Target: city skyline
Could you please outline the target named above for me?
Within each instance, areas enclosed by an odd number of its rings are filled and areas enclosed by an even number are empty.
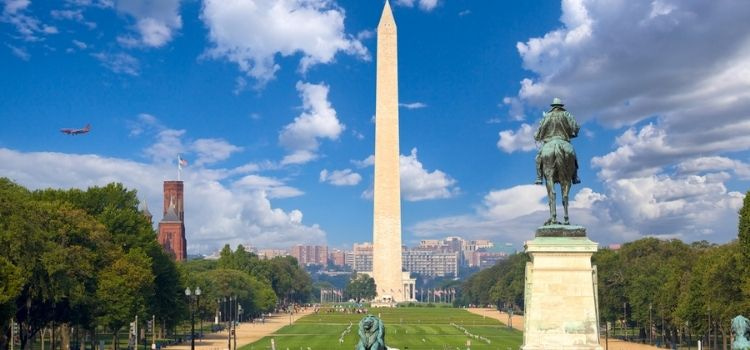
[[[275,2],[166,0],[154,7],[136,0],[54,2],[3,0],[0,17],[2,73],[6,78],[0,85],[0,174],[33,189],[49,187],[82,188],[117,181],[135,189],[159,222],[163,180],[176,180],[178,154],[188,162],[183,170],[187,254],[208,254],[227,244],[249,243],[271,248],[310,243],[342,248],[371,238],[375,95],[375,31],[384,1],[279,1]],[[604,246],[647,236],[724,243],[737,237],[737,211],[750,184],[750,126],[749,108],[750,26],[741,15],[750,4],[730,1],[705,4],[663,0],[605,4],[592,1],[531,1],[509,4],[455,0],[392,0],[399,31],[400,128],[403,244],[412,246],[421,240],[453,235],[523,245],[546,216],[545,188],[533,185],[535,147],[532,136],[538,120],[553,98],[560,97],[582,126],[581,136],[572,141],[579,155],[582,183],[571,190],[571,222],[587,226],[590,237]],[[76,128],[90,124],[90,132],[72,137],[58,132],[62,128]]]

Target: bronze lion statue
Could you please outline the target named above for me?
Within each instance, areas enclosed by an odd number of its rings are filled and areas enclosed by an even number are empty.
[[[358,332],[360,339],[358,344],[356,345],[355,350],[386,350],[384,338],[385,331],[383,321],[373,315],[366,315],[359,323],[359,332]]]

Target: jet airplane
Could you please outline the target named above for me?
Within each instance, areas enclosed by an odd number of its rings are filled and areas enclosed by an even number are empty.
[[[85,124],[87,125],[83,128],[78,129],[72,128],[66,128],[60,129],[60,133],[61,132],[68,135],[75,135],[84,134],[88,133],[91,129],[91,128],[90,124]]]

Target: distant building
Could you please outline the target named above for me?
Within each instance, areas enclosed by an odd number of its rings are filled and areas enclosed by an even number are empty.
[[[283,249],[258,249],[257,252],[258,257],[259,257],[263,259],[271,259],[277,257],[289,256],[290,255],[288,251]]]
[[[349,251],[346,251],[345,254],[345,265],[354,270],[354,261],[355,261],[354,257],[354,253]]]
[[[176,261],[184,261],[187,259],[186,246],[186,240],[184,220],[184,204],[183,199],[184,185],[182,181],[164,181],[163,185],[164,197],[163,219],[159,222],[158,237],[158,241],[165,251],[174,257]]]
[[[297,245],[291,248],[291,256],[295,257],[301,266],[312,265],[316,265],[327,266],[328,252],[327,246]]]
[[[460,248],[457,252],[441,251],[439,247],[443,243],[430,242],[426,242],[415,249],[402,248],[402,262],[404,270],[409,272],[416,273],[426,276],[439,277],[457,277],[460,258]],[[372,271],[372,244],[368,242],[364,243],[355,243],[353,246],[353,265],[352,269],[358,272],[368,273]]]
[[[469,241],[464,241],[462,245],[461,251],[463,256],[464,264],[470,267],[479,267],[480,265],[481,254],[478,255],[473,253],[486,251],[491,249],[495,246],[491,241],[487,240],[471,240]]]
[[[151,212],[149,211],[148,207],[147,202],[144,201],[142,204],[143,204],[140,210],[141,214],[145,217],[146,217],[150,225],[153,225],[153,216]]]
[[[458,277],[459,257],[460,252],[443,252],[434,250],[416,249],[411,250],[403,250],[402,255],[403,265],[405,270],[410,272],[433,277]]]
[[[346,252],[341,250],[335,249],[329,253],[329,261],[330,261],[332,265],[342,268],[346,266]]]
[[[352,269],[359,272],[372,272],[373,262],[373,247],[372,243],[366,242],[360,244],[356,242],[353,246],[353,260]]]

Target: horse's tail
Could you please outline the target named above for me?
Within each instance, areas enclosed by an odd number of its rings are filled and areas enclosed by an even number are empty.
[[[554,165],[557,179],[571,179],[575,173],[575,152],[569,142],[558,140],[553,143]]]
[[[555,168],[559,172],[564,172],[567,160],[567,155],[564,149],[564,144],[559,141],[555,143],[554,152],[554,156]],[[560,178],[565,178],[567,174],[561,174]]]

